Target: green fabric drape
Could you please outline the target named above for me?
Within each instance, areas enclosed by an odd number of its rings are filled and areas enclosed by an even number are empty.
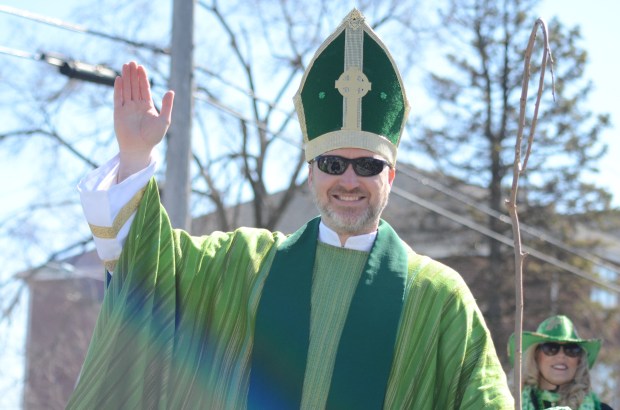
[[[320,218],[315,218],[299,230],[281,245],[266,281],[257,315],[249,399],[249,408],[300,408],[309,340],[312,276]],[[327,406],[331,408],[379,408],[383,402],[392,360],[398,322],[401,314],[407,265],[407,252],[397,235],[387,223],[381,222],[377,236],[353,299],[339,345]],[[277,338],[272,336],[274,327],[279,330]],[[365,389],[358,389],[362,383]]]
[[[263,286],[278,247],[286,238],[283,234],[259,229],[242,228],[230,233],[216,232],[204,237],[192,237],[183,232],[172,229],[160,201],[156,184],[152,179],[144,194],[116,269],[108,288],[79,381],[67,407],[71,409],[141,409],[146,408],[179,409],[211,408],[244,409],[247,402],[255,318]],[[387,409],[512,409],[514,405],[487,329],[472,295],[460,276],[448,267],[415,253],[403,244],[407,257],[402,314],[398,320],[396,339],[383,407]]]

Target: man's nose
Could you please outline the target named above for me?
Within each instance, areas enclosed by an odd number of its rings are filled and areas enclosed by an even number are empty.
[[[340,184],[344,187],[348,189],[354,188],[359,185],[359,176],[354,172],[353,168],[353,164],[348,164],[346,169],[344,173],[340,176]]]

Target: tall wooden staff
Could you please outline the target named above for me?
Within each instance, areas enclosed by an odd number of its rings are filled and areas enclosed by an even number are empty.
[[[520,110],[517,140],[515,146],[515,157],[513,169],[513,178],[510,199],[505,202],[511,218],[515,253],[515,289],[516,297],[515,320],[514,382],[515,406],[517,410],[521,410],[521,391],[522,335],[523,309],[523,266],[526,255],[522,250],[520,231],[516,204],[519,176],[525,172],[532,146],[537,122],[539,107],[543,89],[545,71],[548,59],[551,63],[550,68],[552,79],[552,90],[555,101],[553,70],[551,52],[549,45],[547,26],[543,19],[539,18],[536,21],[531,33],[525,55],[524,74],[522,84],[522,92],[520,100]],[[543,54],[536,102],[524,159],[521,164],[521,151],[523,132],[525,125],[525,110],[527,99],[527,94],[530,77],[530,62],[533,48],[539,25],[542,29],[545,44]]]

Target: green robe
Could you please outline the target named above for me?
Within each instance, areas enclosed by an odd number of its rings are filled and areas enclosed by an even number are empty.
[[[107,291],[77,387],[68,404],[68,409],[118,409],[122,408],[175,409],[236,409],[246,407],[255,317],[265,279],[268,274],[278,246],[286,239],[285,235],[260,229],[242,228],[230,233],[215,232],[208,236],[192,237],[182,231],[172,229],[167,216],[160,204],[157,187],[153,179],[147,187]],[[384,406],[389,409],[512,409],[514,404],[484,320],[467,286],[455,271],[407,248],[408,268],[404,298]]]

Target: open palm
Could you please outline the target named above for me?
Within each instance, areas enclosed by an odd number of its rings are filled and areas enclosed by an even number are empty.
[[[153,103],[147,73],[143,66],[131,62],[122,66],[122,75],[116,79],[114,87],[114,126],[121,156],[132,157],[149,156],[151,151],[163,138],[170,124],[174,93],[169,90],[164,96],[162,102],[161,113],[158,113]]]

